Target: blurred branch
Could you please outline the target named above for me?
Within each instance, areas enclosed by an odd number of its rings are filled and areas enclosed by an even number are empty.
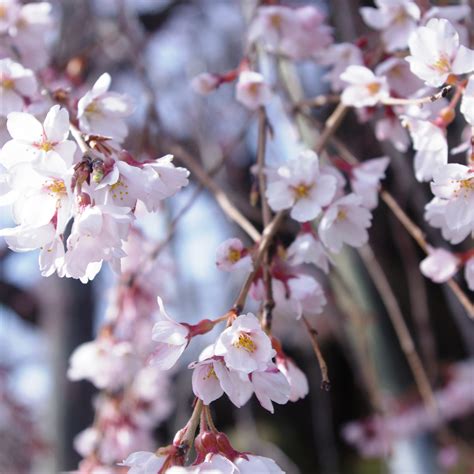
[[[30,323],[35,324],[38,322],[39,310],[39,305],[37,300],[30,292],[10,283],[4,281],[0,281],[0,304],[1,304],[9,308],[22,319]]]

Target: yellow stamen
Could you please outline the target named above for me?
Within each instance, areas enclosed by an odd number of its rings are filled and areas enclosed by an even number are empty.
[[[234,347],[245,350],[246,351],[250,353],[254,353],[256,349],[256,345],[250,336],[246,333],[241,332],[243,333],[240,333],[237,341],[233,343]]]
[[[9,90],[14,89],[15,85],[15,83],[12,79],[8,78],[5,78],[0,81],[1,88]]]
[[[238,262],[241,258],[241,254],[240,250],[234,248],[230,248],[227,256],[228,260],[232,263],[234,263]]]
[[[273,14],[272,16],[271,14],[270,21],[271,25],[276,29],[280,29],[282,22],[282,17],[278,14]]]
[[[45,141],[37,145],[38,148],[43,151],[47,152],[51,151],[54,147],[54,146],[51,142],[47,141]]]
[[[372,83],[371,83],[366,86],[370,94],[373,95],[377,94],[380,90],[381,88],[381,84],[376,82]]]
[[[293,188],[294,195],[297,200],[308,197],[311,186],[302,183],[297,186]]]
[[[441,56],[433,65],[432,67],[440,72],[449,72],[451,67],[449,59],[445,56]]]
[[[98,109],[97,105],[95,101],[93,101],[86,107],[85,112],[89,114],[90,114],[94,113],[98,111]]]
[[[340,221],[347,219],[347,213],[344,209],[340,209],[342,210],[339,210],[337,216],[337,220],[342,220]]]
[[[65,182],[59,179],[55,179],[46,185],[46,188],[54,194],[64,195],[67,194],[66,189]]]
[[[216,374],[213,366],[211,365],[209,368],[207,375],[203,377],[203,380],[207,380],[208,379],[213,378],[217,379],[217,375]]]

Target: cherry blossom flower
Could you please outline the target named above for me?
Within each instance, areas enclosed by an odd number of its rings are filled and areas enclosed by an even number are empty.
[[[380,63],[375,69],[375,74],[378,76],[382,76],[386,77],[389,88],[397,97],[408,97],[415,93],[423,86],[423,82],[411,72],[409,64],[403,58],[391,57]]]
[[[124,119],[132,114],[134,107],[129,97],[125,95],[108,91],[111,83],[111,78],[109,74],[103,73],[93,86],[91,90],[84,95],[78,102],[78,117],[80,129],[85,133],[100,135],[122,141],[128,133],[128,129]]]
[[[285,474],[279,467],[272,459],[265,457],[248,454],[246,454],[246,458],[244,457],[239,457],[234,460],[234,464],[237,466],[239,474],[253,474],[257,473],[262,474]]]
[[[447,201],[444,210],[445,219],[449,228],[456,230],[465,226],[474,227],[474,174],[472,168],[459,164],[451,163],[437,169],[434,173],[431,189],[435,196]]]
[[[9,30],[12,41],[15,48],[20,54],[22,62],[29,67],[37,70],[47,65],[49,58],[49,54],[47,44],[47,37],[53,25],[52,10],[52,5],[48,2],[39,2],[35,3],[29,3],[22,5],[15,23]]]
[[[100,203],[135,208],[137,199],[142,201],[149,212],[156,211],[162,200],[173,195],[188,183],[189,171],[185,168],[173,166],[173,155],[167,155],[154,161],[141,164],[130,165],[124,161],[116,161],[108,174],[97,184],[90,187],[96,201]]]
[[[274,211],[278,211],[291,208],[290,216],[301,223],[315,219],[321,212],[323,206],[327,206],[335,196],[337,182],[335,177],[328,174],[321,173],[319,167],[319,158],[315,153],[309,150],[304,150],[296,157],[291,159],[285,164],[278,168],[276,176],[269,181],[266,194],[270,206]]]
[[[126,341],[120,342],[116,342],[107,337],[103,337],[94,341],[82,344],[72,354],[70,360],[70,365],[68,371],[68,378],[73,381],[85,379],[89,380],[98,388],[102,389],[115,390],[120,388],[131,380],[137,368],[137,360],[134,355],[133,349],[130,343]]]
[[[459,35],[447,19],[430,19],[426,26],[420,26],[411,36],[409,40],[409,46],[411,55],[406,58],[410,65],[412,72],[425,82],[428,86],[437,87],[443,85],[451,74],[458,75],[468,73],[474,70],[474,51],[467,48],[460,44]]]
[[[436,170],[446,164],[448,160],[448,146],[446,138],[445,131],[436,125],[429,121],[406,116],[401,116],[403,123],[407,128],[413,141],[413,147],[416,151],[414,162],[415,176],[418,181],[427,181],[431,180]]]
[[[449,20],[460,36],[460,40],[461,44],[468,44],[469,38],[469,32],[464,20],[468,19],[472,9],[466,4],[462,4],[460,5],[438,6],[431,7],[422,17],[421,22],[424,25],[433,18],[441,18]]]
[[[278,355],[276,359],[276,365],[280,371],[286,378],[290,386],[290,391],[289,400],[293,402],[305,398],[309,391],[309,387],[307,377],[296,365],[290,358]]]
[[[471,75],[466,86],[463,96],[460,109],[464,116],[466,121],[472,126],[474,126],[474,75]]]
[[[293,265],[299,265],[303,263],[313,264],[327,273],[329,272],[329,266],[330,258],[321,242],[315,238],[313,234],[309,232],[305,232],[305,233],[298,235],[287,250],[288,261]]]
[[[375,128],[375,133],[377,140],[382,141],[389,140],[396,150],[402,152],[406,152],[410,145],[410,137],[406,129],[401,124],[399,118],[393,114],[376,121]]]
[[[193,78],[191,82],[191,86],[196,93],[203,95],[207,95],[216,90],[219,85],[220,81],[219,77],[215,74],[207,73],[201,73]]]
[[[67,139],[69,135],[69,116],[67,110],[63,109],[58,105],[51,107],[42,125],[34,116],[27,113],[19,112],[13,112],[8,115],[7,127],[12,139],[3,146],[1,156],[1,162],[5,167],[9,168],[15,164],[23,161],[30,162],[37,170],[61,175],[72,165],[76,146],[74,142]]]
[[[272,94],[270,87],[266,82],[262,74],[253,71],[245,70],[240,73],[236,88],[236,99],[251,110],[255,110],[261,106],[266,105],[271,100]]]
[[[230,327],[223,331],[216,342],[214,351],[216,355],[223,356],[227,367],[233,370],[237,370],[246,373],[250,373],[256,370],[265,370],[268,363],[275,354],[270,340],[261,328],[258,319],[251,313],[240,316],[236,318]]]
[[[198,397],[207,405],[213,401],[221,397],[224,391],[235,406],[241,407],[249,400],[253,392],[253,387],[247,376],[245,376],[236,371],[229,370],[220,356],[190,364],[190,368],[194,369],[192,379],[193,392]]]
[[[23,98],[30,98],[36,94],[38,88],[36,79],[32,71],[23,67],[21,64],[15,62],[8,58],[0,59],[0,115],[6,116],[11,112],[18,112],[23,110],[25,103]]]
[[[64,265],[60,271],[60,276],[79,278],[83,282],[93,279],[100,269],[103,261],[107,261],[117,273],[120,269],[120,260],[125,254],[122,248],[123,242],[127,236],[133,217],[129,209],[108,205],[86,206],[75,218],[70,235],[67,240],[67,250],[64,260]]]
[[[303,314],[318,314],[322,312],[327,301],[323,289],[316,279],[309,275],[300,273],[291,276],[283,280],[276,278],[272,278],[272,286],[273,296],[275,303],[274,314],[285,317],[290,316],[300,319]],[[262,301],[265,297],[264,280],[260,279],[253,283],[250,292],[253,298],[258,301]]]
[[[20,6],[17,2],[17,0],[0,0],[0,8],[1,12],[0,19],[0,33],[3,34],[8,33],[9,29],[14,26],[18,19],[20,10]]]
[[[354,247],[359,247],[368,242],[368,234],[367,229],[371,224],[371,212],[362,206],[362,198],[354,194],[349,194],[337,200],[330,206],[323,216],[318,228],[319,235],[324,245],[332,251],[338,253],[342,248],[343,242]]]
[[[261,41],[267,49],[273,52],[285,55],[297,60],[308,58],[314,56],[332,43],[331,29],[324,22],[325,18],[319,10],[311,5],[298,8],[291,8],[284,6],[263,6],[258,8],[256,16],[249,28],[249,42]]]
[[[474,229],[472,225],[470,224],[459,226],[455,229],[450,228],[446,221],[446,207],[449,201],[435,197],[425,206],[425,218],[429,223],[432,226],[436,228],[440,228],[442,233],[443,238],[447,240],[453,244],[457,244],[463,241]]]
[[[458,258],[450,252],[441,248],[434,248],[430,247],[428,256],[420,263],[420,269],[423,274],[424,275],[437,283],[441,283],[448,280],[457,272],[460,262]]]
[[[202,463],[195,465],[184,467],[186,466],[173,466],[166,471],[167,474],[198,474],[202,473],[237,474],[240,472],[233,462],[220,454],[208,453]],[[142,471],[132,474],[148,474],[148,472],[143,472]]]
[[[252,271],[253,265],[251,257],[247,252],[241,240],[236,238],[231,238],[220,244],[216,251],[216,264],[219,269],[224,271],[231,272],[241,270],[248,272]]]
[[[270,363],[265,370],[254,371],[250,376],[256,396],[263,408],[274,414],[273,402],[280,404],[286,404],[289,399],[291,391],[290,385],[284,374],[272,363]]]
[[[471,291],[474,291],[474,257],[472,257],[466,262],[465,266],[465,270],[464,273],[465,277],[468,287]]]
[[[325,81],[330,82],[332,90],[339,91],[346,87],[346,82],[340,78],[341,74],[351,65],[363,66],[363,56],[361,50],[356,46],[350,43],[339,43],[330,46],[319,53],[318,58],[319,63],[325,66],[331,66],[331,70],[323,77]]]
[[[161,370],[167,370],[174,366],[186,348],[189,342],[189,328],[172,320],[167,313],[164,307],[163,301],[159,297],[157,298],[159,309],[159,319],[154,325],[152,333],[152,338],[157,344],[152,354],[151,363]]]
[[[140,451],[131,454],[121,463],[118,465],[129,467],[128,474],[155,474],[159,472],[162,468],[166,460],[166,456],[156,456],[156,454],[150,452]]]
[[[361,8],[360,12],[366,24],[374,29],[383,31],[381,35],[385,46],[386,51],[391,52],[406,48],[408,39],[417,26],[417,23],[420,19],[421,13],[419,8],[415,2],[410,0],[375,0],[375,4],[378,8],[366,7]]]
[[[380,77],[376,76],[371,70],[364,66],[354,65],[350,65],[340,76],[341,80],[345,81],[347,84],[342,93],[341,98],[342,103],[349,106],[360,107],[365,107],[374,106],[382,100],[389,97],[389,92],[387,80],[384,76]]]
[[[380,184],[380,180],[385,177],[385,171],[389,164],[390,160],[387,156],[366,161],[352,168],[351,185],[352,189],[355,194],[361,197],[363,206],[373,210],[378,204],[378,195]]]

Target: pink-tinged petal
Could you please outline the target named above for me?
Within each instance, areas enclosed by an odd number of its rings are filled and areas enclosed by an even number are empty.
[[[209,404],[222,396],[224,392],[219,382],[219,380],[213,367],[213,362],[197,364],[193,371],[192,380],[192,386],[194,394],[203,401],[205,405],[209,405]]]
[[[290,215],[291,217],[299,222],[307,222],[312,220],[316,218],[321,212],[321,206],[314,201],[306,198],[298,200],[291,210]]]
[[[149,360],[150,364],[157,368],[161,370],[168,370],[172,368],[177,362],[184,351],[186,347],[186,345],[177,346],[164,343],[158,343],[152,353]]]
[[[452,72],[459,75],[468,73],[474,71],[474,50],[466,48],[465,46],[461,45],[458,50],[456,57],[452,65]]]

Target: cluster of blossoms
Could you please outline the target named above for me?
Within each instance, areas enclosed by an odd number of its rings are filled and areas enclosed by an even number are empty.
[[[447,381],[444,387],[434,392],[439,414],[435,414],[424,406],[420,404],[400,405],[394,401],[390,410],[392,414],[386,417],[375,416],[359,421],[353,421],[344,426],[343,435],[347,442],[355,446],[364,457],[381,457],[389,454],[395,440],[408,439],[413,437],[418,433],[434,430],[443,423],[471,414],[474,410],[474,397],[472,389],[472,383],[474,375],[474,364],[471,359],[451,366],[447,372]]]
[[[172,290],[161,277],[165,273],[169,282],[173,275],[173,266],[168,255],[164,252],[149,265],[144,265],[144,253],[151,254],[154,247],[140,228],[133,227],[125,247],[128,256],[123,259],[122,273],[110,296],[111,300],[105,322],[96,339],[81,345],[71,355],[68,376],[71,381],[88,380],[100,391],[94,402],[95,416],[93,425],[78,434],[73,445],[84,459],[80,465],[80,473],[115,472],[114,465],[134,451],[141,449],[151,449],[154,445],[154,429],[171,414],[174,403],[170,395],[170,381],[169,374],[147,364],[153,345],[149,334],[158,318],[156,314],[156,294],[171,296]]]
[[[6,125],[11,138],[3,146],[0,153],[2,203],[11,205],[13,219],[16,227],[1,230],[11,250],[20,251],[40,249],[39,262],[42,274],[48,276],[56,272],[59,276],[77,278],[84,282],[94,278],[105,260],[118,272],[121,258],[125,255],[123,247],[134,219],[137,202],[141,201],[148,211],[156,211],[162,200],[174,194],[188,182],[188,170],[174,166],[170,155],[154,160],[138,161],[121,149],[121,144],[127,133],[125,118],[133,112],[132,102],[127,96],[109,91],[111,77],[104,73],[89,91],[77,101],[77,108],[73,107],[71,98],[63,103],[64,107],[53,105],[41,121],[25,108],[43,100],[38,94],[37,81],[32,71],[7,58],[0,61],[2,73],[2,102],[8,114]],[[67,226],[73,221],[69,237],[65,237]],[[80,145],[70,139],[71,132]]]

